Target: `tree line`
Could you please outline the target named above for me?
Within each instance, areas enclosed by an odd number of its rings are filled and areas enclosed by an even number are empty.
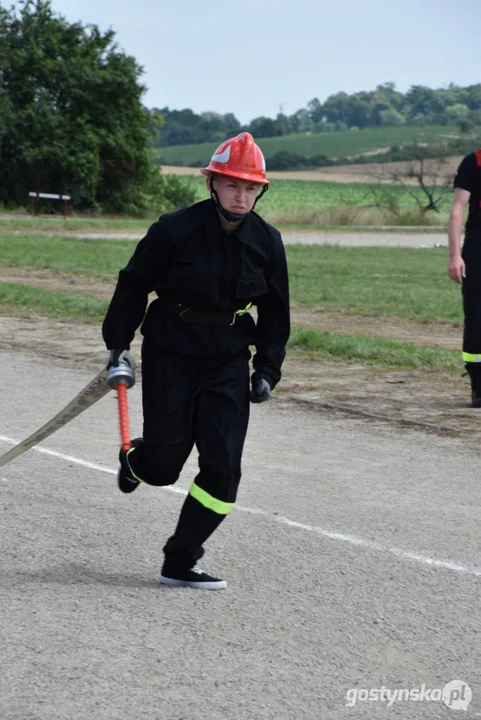
[[[160,211],[170,210],[193,201],[194,193],[177,178],[164,178],[152,158],[151,114],[145,110],[141,99],[145,89],[139,80],[142,70],[134,58],[118,50],[114,31],[101,32],[96,26],[73,23],[54,13],[49,0],[23,0],[18,8],[6,9],[0,5],[0,205],[10,207],[26,205],[30,191],[71,195],[74,208],[95,211],[141,213],[153,207]]]
[[[275,118],[260,116],[243,126],[232,113],[203,112],[197,115],[190,109],[172,110],[167,107],[149,109],[154,139],[154,146],[160,148],[169,146],[221,141],[242,131],[249,131],[254,137],[263,138],[303,133],[315,133],[365,129],[363,128],[438,125],[457,125],[462,132],[469,132],[472,127],[481,124],[481,84],[462,87],[452,84],[445,88],[435,89],[420,85],[414,85],[405,93],[397,91],[395,83],[386,82],[372,91],[364,91],[351,94],[339,92],[330,96],[322,103],[316,97],[290,116],[279,112]]]
[[[244,127],[232,113],[222,114],[213,112],[195,113],[190,109],[146,108],[141,100],[146,88],[141,83],[142,69],[134,58],[119,50],[113,29],[104,33],[96,26],[70,22],[53,11],[50,0],[23,0],[7,10],[0,1],[0,206],[9,207],[27,205],[29,191],[71,195],[73,208],[95,212],[145,213],[153,207],[160,213],[190,204],[195,198],[195,192],[181,178],[162,175],[154,161],[154,149],[174,145],[221,141],[246,129],[258,138],[300,133],[408,124],[454,123],[481,124],[481,84],[463,88],[452,85],[439,91],[416,85],[402,95],[391,82],[378,86],[375,91],[351,94],[337,93],[321,103],[315,98],[291,116],[280,113],[274,118],[257,117]],[[323,164],[323,158],[305,158],[281,153],[282,157],[269,160],[270,168],[296,165]]]

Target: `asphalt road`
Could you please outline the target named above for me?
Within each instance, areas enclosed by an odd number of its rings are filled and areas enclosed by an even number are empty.
[[[375,246],[373,247],[410,247],[414,248],[447,247],[447,233],[421,232],[414,232],[404,233],[395,231],[363,232],[313,231],[289,231],[282,233],[283,242],[287,245],[291,244],[314,245],[333,245],[359,247]],[[140,240],[145,233],[139,232],[114,232],[106,231],[102,233],[89,232],[61,233],[51,233],[60,235],[86,239]]]
[[[115,397],[113,392],[42,444],[0,469],[2,558],[0,577],[1,637],[0,720],[277,720],[359,718],[450,718],[458,713],[441,700],[441,690],[449,681],[461,681],[446,700],[463,704],[473,694],[465,717],[481,717],[479,512],[481,501],[479,454],[465,441],[353,418],[348,420],[279,400],[253,407],[237,506],[208,544],[202,567],[229,580],[227,590],[215,592],[161,587],[158,582],[162,544],[173,529],[185,493],[196,472],[196,455],[191,457],[177,486],[165,489],[141,487],[131,496],[120,495],[115,486],[118,440]],[[0,454],[48,420],[92,378],[78,366],[19,352],[0,350],[2,381]],[[133,435],[141,428],[139,386],[129,392]],[[408,700],[385,693],[401,690],[419,692]]]
[[[415,231],[415,229],[405,232],[395,227],[387,228],[373,231],[318,231],[286,231],[282,233],[284,244],[305,244],[309,245],[322,244],[329,244],[345,246],[423,247],[447,247],[447,233],[433,229]],[[72,232],[54,231],[54,221],[52,223],[53,235],[69,236],[84,239],[140,240],[145,233],[141,231],[124,231],[82,232],[76,231]],[[0,213],[0,221],[17,220],[19,216],[12,214]]]
[[[290,231],[281,233],[285,244],[302,244],[313,245],[318,244],[323,245],[327,244],[332,245],[359,247],[375,246],[380,247],[434,247],[447,246],[447,233],[422,232],[418,233],[414,232],[403,233],[395,231],[363,232],[342,232],[334,231],[316,232],[302,231],[294,232]]]

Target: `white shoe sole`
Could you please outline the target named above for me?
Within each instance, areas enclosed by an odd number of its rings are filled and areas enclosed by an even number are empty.
[[[174,587],[189,587],[197,589],[216,590],[227,588],[227,583],[225,580],[221,580],[208,582],[203,582],[187,581],[166,577],[162,575],[160,577],[160,583],[163,584]]]

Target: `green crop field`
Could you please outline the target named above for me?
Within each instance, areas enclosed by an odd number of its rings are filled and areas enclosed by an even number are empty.
[[[282,226],[315,228],[329,226],[342,226],[411,225],[446,226],[452,195],[448,192],[444,198],[439,213],[431,212],[423,217],[419,215],[415,201],[407,191],[399,186],[391,186],[388,192],[397,199],[401,215],[397,216],[374,207],[374,197],[371,185],[364,183],[341,183],[322,181],[292,180],[276,180],[271,181],[269,189],[256,206],[256,211],[268,221]],[[51,219],[41,218],[31,218],[27,215],[12,219],[2,220],[0,231],[7,232],[35,230],[47,232],[53,229],[61,230],[135,230],[147,227],[149,222],[157,219],[158,215],[154,209],[145,219],[114,218],[104,219],[72,216],[65,221],[61,215]],[[195,191],[198,202],[208,197],[204,177],[200,174],[183,178]]]
[[[452,195],[447,193],[440,207],[441,212],[437,213],[431,212],[422,219],[416,212],[417,207],[414,199],[406,190],[399,186],[392,186],[389,191],[397,200],[402,216],[397,217],[389,213],[383,213],[373,207],[374,197],[370,185],[361,183],[341,183],[322,181],[284,180],[272,180],[268,191],[261,199],[255,209],[268,221],[284,225],[310,225],[314,226],[331,225],[410,224],[419,225],[423,224],[446,225]],[[204,177],[199,174],[185,179],[195,188],[198,200],[207,197]]]
[[[332,132],[294,135],[260,139],[259,143],[267,160],[278,151],[284,150],[306,156],[323,155],[334,158],[355,156],[366,152],[381,151],[394,145],[405,145],[413,142],[435,144],[459,137],[459,132],[456,127],[444,126],[426,126],[422,127],[370,128],[357,131]],[[206,164],[219,143],[205,143],[203,144],[156,148],[156,155],[162,157],[164,163],[174,165],[188,165],[198,163]]]

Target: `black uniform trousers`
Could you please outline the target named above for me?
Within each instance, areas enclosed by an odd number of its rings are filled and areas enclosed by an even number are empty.
[[[463,349],[463,359],[468,365],[472,363],[481,369],[481,238],[467,235],[464,242],[462,254],[466,267],[466,276],[463,280],[462,285],[464,320]]]
[[[174,484],[195,444],[199,454],[199,470],[182,508],[176,530],[164,546],[165,560],[170,569],[190,569],[204,553],[203,544],[220,524],[234,504],[241,475],[241,458],[249,420],[249,366],[250,352],[248,348],[234,356],[220,358],[187,356],[170,353],[144,339],[142,349],[142,386],[144,423],[143,434],[144,442],[129,453],[128,460],[135,476],[151,485],[162,486]]]

